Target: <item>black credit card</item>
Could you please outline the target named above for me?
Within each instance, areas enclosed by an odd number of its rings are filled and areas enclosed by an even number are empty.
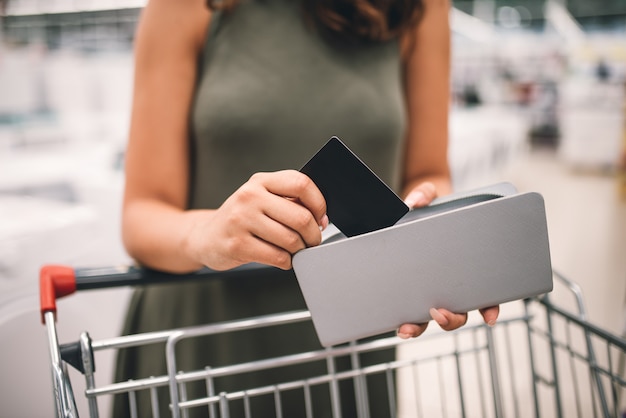
[[[329,220],[343,233],[349,237],[373,231],[393,225],[404,215],[408,212],[409,208],[396,193],[392,190],[337,137],[332,137],[304,166],[300,171],[310,177],[320,190],[326,201]]]

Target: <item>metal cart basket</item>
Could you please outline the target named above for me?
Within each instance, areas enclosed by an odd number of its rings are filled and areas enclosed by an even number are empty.
[[[316,417],[316,405],[311,396],[312,387],[325,387],[330,395],[334,418],[341,417],[341,381],[353,385],[358,418],[371,417],[369,406],[378,399],[368,399],[367,384],[375,375],[385,380],[388,394],[384,401],[392,417],[624,417],[625,405],[624,393],[626,385],[624,360],[626,340],[591,324],[586,319],[580,290],[576,284],[555,273],[555,294],[558,284],[570,296],[574,310],[556,306],[551,295],[506,304],[496,327],[489,327],[476,320],[453,332],[444,332],[433,326],[422,336],[409,341],[388,337],[239,364],[180,372],[177,367],[176,346],[183,340],[209,335],[263,327],[276,327],[311,319],[307,311],[291,312],[195,327],[112,338],[94,341],[85,331],[76,342],[59,345],[56,328],[56,299],[81,290],[156,283],[179,280],[183,277],[137,268],[74,269],[60,266],[44,266],[40,276],[41,313],[48,332],[56,417],[74,417],[78,414],[67,364],[84,374],[89,415],[99,417],[98,406],[116,394],[128,394],[131,416],[136,416],[136,395],[143,391],[150,393],[154,416],[159,416],[157,388],[168,387],[171,416],[185,418],[191,409],[202,408],[208,417],[230,417],[232,405],[238,404],[245,417],[255,417],[252,400],[257,397],[272,397],[274,416],[283,418],[282,399],[287,392],[300,394],[307,417]],[[117,349],[164,341],[168,374],[96,386],[94,352]],[[216,392],[213,381],[224,376],[235,376],[252,371],[278,368],[320,360],[326,362],[328,372],[302,381],[288,381],[265,387],[252,387],[233,392]],[[396,349],[396,359],[390,362],[364,366],[359,363],[360,354],[390,348]],[[192,399],[187,396],[187,384],[202,381],[207,387],[204,396]],[[228,272],[233,280],[264,266],[246,265]],[[211,280],[216,273],[206,268],[185,278]],[[336,369],[336,360],[348,358],[352,366],[347,369]]]

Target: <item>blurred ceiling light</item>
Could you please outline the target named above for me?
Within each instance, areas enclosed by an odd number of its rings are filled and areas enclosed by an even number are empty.
[[[514,7],[508,6],[503,6],[498,9],[497,15],[499,24],[503,27],[508,29],[517,28],[521,26],[521,18],[520,14]]]
[[[506,29],[511,29],[529,26],[530,22],[532,19],[532,14],[526,7],[522,6],[510,7],[512,6],[503,6],[498,9],[497,17],[499,25]]]

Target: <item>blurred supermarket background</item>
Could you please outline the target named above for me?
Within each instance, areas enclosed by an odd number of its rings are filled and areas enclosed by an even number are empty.
[[[454,34],[450,158],[456,188],[460,190],[498,181],[511,181],[522,191],[537,191],[545,195],[554,267],[581,285],[591,321],[619,335],[626,331],[626,0],[457,0],[450,14]],[[50,416],[52,405],[45,334],[37,315],[37,270],[43,263],[59,263],[77,266],[105,266],[130,263],[120,244],[119,219],[124,150],[128,127],[132,82],[132,48],[135,25],[145,0],[0,0],[0,353],[1,416],[20,417]],[[82,329],[88,329],[95,339],[117,334],[130,292],[127,288],[67,299],[60,304],[60,340],[75,340]],[[112,360],[104,357],[100,364],[105,379]]]

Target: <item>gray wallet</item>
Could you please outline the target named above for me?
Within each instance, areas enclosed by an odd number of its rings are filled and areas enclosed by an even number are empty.
[[[420,323],[430,320],[429,308],[444,308],[454,312],[464,312],[541,294],[552,290],[552,271],[543,196],[533,192],[519,194],[509,182],[437,199],[427,207],[410,210],[396,225],[349,238],[338,232],[326,237],[321,245],[299,251],[293,258],[293,267],[321,344],[326,347],[394,330],[403,323]]]

